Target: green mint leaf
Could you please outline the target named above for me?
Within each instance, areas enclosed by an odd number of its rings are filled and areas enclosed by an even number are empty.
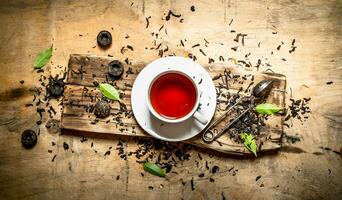
[[[243,133],[239,136],[242,137],[240,138],[244,140],[244,144],[246,148],[250,151],[257,157],[257,146],[254,138],[251,134]]]
[[[158,165],[157,165],[153,163],[147,162],[145,162],[143,168],[144,166],[144,170],[152,174],[160,177],[164,177],[165,175],[164,169],[163,171]]]
[[[247,134],[245,133],[241,133],[241,136],[240,134],[241,139],[243,139],[245,141],[247,137]]]
[[[255,140],[252,140],[252,141],[249,146],[249,150],[252,152],[254,152],[252,153],[256,156],[254,157],[257,157],[257,146]]]
[[[35,69],[40,69],[46,65],[49,61],[52,56],[53,46],[51,46],[51,47],[37,55],[36,59],[35,60],[33,65]]]
[[[105,83],[104,84],[100,84],[99,86],[100,90],[104,96],[112,100],[116,100],[120,101],[120,97],[118,92],[112,85]]]
[[[265,103],[266,104],[261,104],[257,105],[255,109],[259,114],[263,114],[272,115],[272,114],[276,113],[282,109],[277,106],[273,104]]]

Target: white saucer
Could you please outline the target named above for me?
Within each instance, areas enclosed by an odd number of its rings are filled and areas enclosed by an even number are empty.
[[[216,91],[212,79],[206,70],[200,65],[189,59],[181,57],[165,57],[156,60],[149,64],[140,72],[133,85],[131,97],[131,103],[134,116],[141,127],[152,136],[159,139],[167,141],[181,141],[186,140],[195,136],[203,130],[210,122],[215,112],[216,106]],[[198,83],[198,87],[201,92],[200,97],[200,104],[199,111],[204,118],[208,120],[207,124],[203,125],[192,117],[191,117],[185,121],[178,123],[166,123],[158,119],[152,115],[149,110],[146,102],[149,85],[154,77],[161,72],[174,69],[175,70],[179,70],[185,73],[194,79]]]

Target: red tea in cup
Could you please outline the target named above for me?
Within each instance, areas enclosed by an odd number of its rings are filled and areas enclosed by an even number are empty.
[[[186,76],[179,73],[171,72],[162,75],[157,78],[152,84],[150,90],[150,101],[153,108],[158,114],[166,118],[172,119],[176,119],[184,117],[192,111],[196,103],[197,99],[197,91],[195,87],[193,82]]]

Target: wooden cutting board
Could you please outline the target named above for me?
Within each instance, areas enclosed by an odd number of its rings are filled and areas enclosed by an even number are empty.
[[[141,70],[148,63],[140,62],[121,61],[124,67],[125,71],[121,79],[113,82],[118,91],[123,94],[122,99],[127,109],[120,108],[118,101],[111,104],[111,116],[105,119],[97,119],[91,111],[91,107],[95,104],[96,98],[100,98],[101,94],[98,88],[94,86],[94,80],[100,83],[104,82],[109,79],[107,73],[107,64],[116,58],[110,57],[101,57],[90,55],[82,55],[74,54],[70,56],[68,67],[68,74],[66,82],[63,103],[63,110],[61,120],[62,133],[73,134],[77,134],[77,132],[87,133],[91,136],[95,136],[99,134],[113,135],[120,135],[146,137],[151,137],[148,133],[144,132],[139,126],[134,118],[131,108],[130,102],[132,86],[136,77]],[[223,110],[226,96],[227,90],[218,86],[223,84],[228,85],[229,93],[235,93],[241,90],[240,94],[248,94],[252,88],[249,81],[242,82],[241,76],[248,80],[252,79],[255,84],[264,79],[273,79],[275,82],[272,90],[266,102],[275,104],[281,107],[285,107],[285,98],[286,76],[272,73],[261,73],[246,67],[229,67],[228,64],[205,64],[204,65],[207,70],[214,80],[220,102],[217,106],[214,119],[218,117]],[[261,134],[257,141],[259,148],[259,152],[279,149],[283,130],[283,117],[280,115],[273,115],[267,119],[265,128],[261,130]],[[210,144],[203,142],[200,135],[184,142],[194,145],[230,154],[241,155],[250,154],[243,144],[239,144],[230,139],[227,134]],[[228,72],[232,78],[226,81],[221,75]]]

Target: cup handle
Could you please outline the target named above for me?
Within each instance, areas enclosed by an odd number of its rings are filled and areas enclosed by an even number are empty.
[[[197,111],[196,111],[193,116],[194,118],[202,124],[204,125],[207,124],[208,120],[204,119],[201,114]]]

